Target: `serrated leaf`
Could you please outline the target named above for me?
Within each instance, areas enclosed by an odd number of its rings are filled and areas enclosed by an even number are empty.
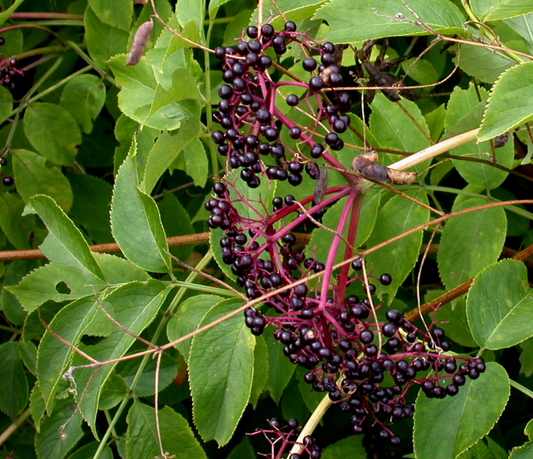
[[[525,62],[511,68],[503,73],[493,87],[490,96],[480,132],[478,134],[478,141],[482,141],[491,139],[523,124],[533,119],[533,98],[530,89],[533,84],[533,62]]]
[[[40,428],[41,422],[45,414],[45,405],[40,389],[39,383],[37,380],[30,394],[30,410],[31,414],[37,433],[40,433]]]
[[[136,401],[128,412],[126,421],[128,425],[126,436],[126,459],[144,459],[160,455],[157,433],[154,427],[154,408]],[[186,420],[179,414],[169,407],[165,407],[157,412],[159,419],[160,432],[163,450],[178,459],[208,459],[196,438],[192,430]]]
[[[0,410],[12,418],[20,414],[27,404],[29,393],[28,385],[21,359],[17,351],[17,343],[13,342],[7,342],[0,345],[0,360],[2,363],[2,376],[0,379],[0,393],[3,394],[0,398]]]
[[[127,259],[148,271],[157,272],[168,272],[172,268],[168,254],[168,245],[158,209],[153,199],[138,189],[139,180],[134,162],[135,153],[136,149],[134,145],[130,154],[119,169],[116,177],[111,210],[111,222],[113,235]]]
[[[88,0],[89,5],[100,20],[106,24],[129,32],[133,13],[133,3],[129,0],[114,0],[110,2],[106,0]]]
[[[526,267],[522,262],[508,259],[494,264],[481,271],[475,278],[467,296],[467,316],[473,337],[480,347],[493,350],[511,347],[533,336],[533,331],[529,325],[533,319],[533,293],[528,284]],[[493,288],[497,284],[497,289]]]
[[[128,32],[119,28],[111,26],[102,22],[90,7],[86,7],[84,18],[85,34],[85,39],[87,46],[87,50],[91,58],[95,61],[97,65],[104,69],[108,68],[107,61],[113,56],[127,51],[128,39]]]
[[[181,26],[184,27],[189,21],[193,21],[199,29],[202,28],[205,14],[205,0],[185,0],[180,4],[176,6],[176,16]]]
[[[72,166],[79,146],[82,140],[80,130],[74,118],[69,111],[58,105],[47,103],[35,103],[28,106],[25,113],[24,120],[24,131],[28,139],[34,148],[44,157],[57,164],[68,166]]]
[[[509,454],[509,459],[530,459],[533,455],[533,443],[531,442],[527,442],[527,443],[520,447],[516,447],[512,449],[510,456]]]
[[[502,54],[496,54],[493,50],[482,47],[467,45],[461,45],[459,56],[454,59],[456,64],[465,72],[469,75],[483,82],[493,84],[504,71],[516,65],[516,61],[512,60],[509,56]]]
[[[467,379],[465,385],[461,387],[457,395],[442,399],[428,398],[420,391],[416,402],[414,420],[414,451],[417,459],[454,459],[461,453],[470,447],[490,431],[502,413],[507,403],[510,393],[510,387],[509,378],[504,368],[494,362],[489,362],[486,367],[486,371],[476,380]]]
[[[62,459],[68,452],[79,440],[83,434],[81,425],[82,421],[81,415],[75,411],[76,407],[72,400],[67,399],[58,402],[52,415],[43,420],[41,426],[41,431],[35,436],[35,450],[39,459]],[[64,427],[60,435],[59,430],[63,425]]]
[[[151,193],[158,180],[182,152],[189,143],[198,138],[201,133],[201,126],[199,122],[196,118],[191,118],[184,121],[176,135],[170,135],[167,131],[159,136],[149,154],[144,172],[144,176],[141,185],[141,189],[147,194]]]
[[[24,207],[24,203],[20,197],[12,193],[0,193],[0,227],[6,236],[16,249],[21,250],[30,249],[30,234],[35,230],[35,218],[32,216],[22,216]]]
[[[367,266],[371,268],[373,276],[380,276],[383,272],[392,275],[392,282],[389,286],[377,285],[377,295],[388,294],[388,302],[392,301],[399,287],[410,273],[417,261],[422,240],[422,231],[409,235],[378,250],[369,254],[366,258]],[[386,241],[428,221],[429,215],[428,209],[399,195],[395,195],[383,207],[378,214],[374,230],[367,243],[369,248]],[[428,204],[427,197],[423,189],[415,192],[405,192],[411,197],[423,203]]]
[[[170,319],[167,325],[167,336],[169,341],[173,341],[197,329],[207,311],[217,303],[224,299],[216,295],[195,295],[182,303],[176,312],[175,316]],[[192,337],[175,345],[185,360],[188,361]]]
[[[437,260],[440,276],[446,288],[451,289],[474,276],[486,266],[496,261],[500,255],[505,239],[507,223],[504,209],[500,207],[495,207],[456,216],[448,220],[442,233]],[[453,211],[458,211],[486,204],[488,202],[480,198],[470,198],[462,201],[457,205],[453,207]]]
[[[67,369],[74,353],[73,349],[60,341],[47,330],[40,343],[37,358],[37,372],[42,394],[47,410],[51,411],[56,393],[63,374]],[[55,334],[73,345],[77,346],[85,330],[92,320],[98,307],[94,295],[78,299],[62,309],[48,325]]]
[[[153,279],[145,283],[133,282],[119,287],[101,301],[102,307],[123,327],[135,335],[139,335],[155,318],[169,291],[162,282]],[[82,390],[78,390],[77,397],[83,417],[96,435],[95,424],[99,400],[103,385],[117,364],[113,363],[101,367],[93,374],[94,369],[90,368],[75,371],[73,375],[79,388],[83,388],[83,397],[80,401]],[[114,326],[114,331],[106,338],[93,346],[85,347],[84,350],[87,354],[100,361],[104,361],[122,357],[135,341],[135,337]],[[76,356],[72,364],[87,363],[85,359]]]
[[[324,19],[329,25],[331,30],[327,37],[331,42],[346,43],[352,43],[357,41],[396,36],[427,35],[427,31],[412,23],[395,19],[396,13],[401,13],[411,21],[421,20],[435,31],[448,34],[461,33],[465,17],[463,13],[451,2],[444,0],[414,0],[409,2],[409,7],[416,12],[420,19],[414,17],[401,0],[334,0],[327,3],[316,12],[313,19]]]
[[[517,33],[523,38],[526,43],[527,47],[530,52],[533,52],[533,13],[528,14],[517,17],[504,20],[503,22],[510,26],[513,31]]]
[[[59,168],[53,166],[43,157],[33,152],[26,150],[12,150],[13,156],[13,167],[18,193],[27,205],[32,196],[38,194],[44,194],[53,198],[63,210],[68,211],[72,205],[73,197],[69,183]]]
[[[269,391],[272,399],[279,404],[281,397],[295,370],[295,367],[283,353],[283,347],[278,341],[274,339],[272,335],[268,334],[265,338],[267,344],[269,357],[268,364],[269,371],[267,381],[264,389]]]
[[[0,122],[5,121],[8,117],[13,107],[13,97],[9,91],[3,85],[0,89]]]
[[[506,451],[494,441],[490,437],[486,437],[478,442],[469,449],[458,456],[458,459],[509,459]]]
[[[274,15],[272,19],[269,23],[277,30],[282,29],[286,21],[298,22],[307,19],[311,18],[318,8],[326,3],[328,0],[284,0],[273,2],[267,0],[263,2],[263,18]],[[257,22],[257,13],[258,9],[256,8],[251,18],[250,23],[255,25]],[[279,11],[283,11],[283,17],[279,16]]]
[[[37,213],[46,226],[49,232],[40,249],[49,260],[75,268],[82,272],[87,282],[92,284],[100,282],[105,282],[104,274],[93,256],[86,241],[81,233],[63,211],[50,197],[41,195],[30,198],[30,202],[25,211],[27,213]]]
[[[158,200],[157,204],[160,212],[162,221],[166,234],[172,234],[174,237],[194,234],[195,230],[192,224],[188,213],[174,194],[164,190],[163,193],[163,199]],[[186,246],[178,246],[170,247],[170,253],[181,260],[187,260],[194,250],[191,244]]]
[[[157,129],[173,130],[178,128],[185,119],[192,117],[197,109],[198,103],[193,100],[202,98],[195,82],[192,78],[190,70],[183,68],[174,70],[172,74],[172,84],[169,89],[165,89],[156,79],[154,67],[142,60],[136,66],[125,66],[126,55],[118,55],[108,61],[117,81],[122,87],[118,97],[118,105],[124,114],[143,125]],[[189,87],[184,87],[179,78],[186,78],[189,83]]]
[[[370,126],[377,142],[380,147],[397,149],[409,152],[415,152],[423,149],[431,145],[430,140],[425,136],[429,136],[429,131],[425,120],[419,108],[411,101],[403,100],[400,102],[416,121],[426,134],[424,135],[407,114],[397,104],[390,101],[382,94],[377,93],[371,106],[372,110],[372,114],[370,118]],[[381,155],[380,164],[387,165],[400,159],[400,156],[388,154],[389,155]],[[417,165],[414,170],[420,173],[424,172],[429,165],[429,160]]]
[[[93,127],[93,122],[100,112],[105,102],[106,92],[105,85],[101,79],[94,75],[85,74],[79,75],[71,79],[65,86],[62,93],[60,101],[60,106],[68,110],[75,119],[82,130],[87,134],[91,132]]]
[[[213,439],[221,446],[225,445],[230,439],[242,415],[250,397],[253,371],[255,339],[245,325],[241,313],[220,323],[216,326],[194,337],[191,346],[189,360],[189,376],[193,402],[193,418],[200,434],[205,441]],[[242,300],[229,299],[221,302],[212,307],[201,321],[200,326],[206,325],[226,315],[242,305]]]
[[[514,17],[532,12],[533,10],[533,6],[529,0],[472,0],[470,3],[472,9],[481,22],[485,22],[494,21]]]
[[[36,362],[37,348],[33,342],[30,341],[26,342],[21,340],[17,342],[17,352],[23,363],[26,368],[31,374],[36,375]]]

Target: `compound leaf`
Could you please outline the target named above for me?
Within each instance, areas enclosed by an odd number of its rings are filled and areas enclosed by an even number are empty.
[[[533,12],[533,6],[529,0],[472,0],[470,3],[472,9],[481,22],[485,22],[494,21],[514,17]]]

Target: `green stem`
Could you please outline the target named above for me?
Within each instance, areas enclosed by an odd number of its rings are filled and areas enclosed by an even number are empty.
[[[480,21],[475,14],[471,8],[468,2],[468,0],[461,0],[461,2],[466,13],[470,20],[476,22],[480,22]]]
[[[99,73],[101,77],[106,79],[112,84],[117,87],[120,87],[115,80],[110,76],[89,57],[79,46],[79,45],[71,41],[66,41],[66,45],[70,47],[89,65],[98,73]]]
[[[48,20],[53,19],[72,20],[83,21],[83,15],[72,14],[64,13],[42,12],[14,12],[9,17],[10,20],[22,19],[26,20],[29,19],[46,19]]]
[[[116,424],[124,411],[143,372],[147,364],[152,357],[152,354],[146,354],[143,358],[136,373],[129,389],[114,415],[92,459],[99,459],[114,429]],[[165,329],[168,321],[174,312],[187,290],[187,287],[181,287],[176,295],[173,299],[158,326],[152,338],[152,342],[156,342],[161,334]],[[199,271],[203,270],[212,259],[212,254],[210,249],[196,267]],[[198,275],[196,272],[191,272],[186,279],[185,283],[192,283]]]
[[[0,445],[2,445],[9,437],[12,434],[24,423],[31,413],[30,408],[29,408],[21,414],[17,419],[0,434]]]
[[[236,297],[240,297],[234,293],[223,288],[214,287],[200,284],[181,281],[173,281],[167,283],[170,285],[174,285],[174,286],[186,288],[192,290],[218,295],[229,297],[233,297],[238,298]]]
[[[533,398],[533,391],[532,391],[519,383],[511,379],[510,380],[510,385],[516,389],[520,391],[526,395],[531,398]]]
[[[36,48],[28,51],[22,52],[13,56],[15,59],[20,60],[37,55],[57,53],[64,52],[65,48],[62,46],[47,46],[49,47]]]

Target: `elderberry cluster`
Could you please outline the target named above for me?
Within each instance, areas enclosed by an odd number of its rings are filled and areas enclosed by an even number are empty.
[[[270,454],[264,454],[260,453],[258,454],[272,459],[279,458],[295,445],[301,446],[302,453],[293,453],[287,456],[287,459],[320,459],[322,454],[320,446],[316,444],[315,439],[311,436],[305,436],[301,444],[297,442],[297,436],[299,425],[298,420],[293,418],[288,420],[286,425],[283,425],[279,419],[274,418],[269,421],[269,429],[259,430],[247,435],[254,435],[263,434],[269,443],[271,444],[272,450]]]
[[[17,62],[16,58],[3,59],[0,53],[0,84],[3,85],[8,86],[12,85],[14,77],[20,76],[24,74],[23,70],[16,68]],[[0,45],[5,44],[5,39],[0,36]]]
[[[227,83],[220,86],[218,92],[221,100],[213,117],[224,129],[213,132],[212,139],[218,146],[218,152],[227,158],[227,167],[234,169],[241,168],[240,177],[252,188],[259,187],[261,174],[272,180],[288,181],[293,187],[302,183],[304,173],[316,180],[319,175],[315,160],[321,157],[328,149],[341,150],[345,144],[338,134],[346,131],[351,121],[347,113],[351,105],[349,93],[335,91],[335,87],[342,83],[338,60],[343,51],[330,43],[320,45],[305,34],[297,32],[294,22],[287,22],[283,31],[275,32],[271,24],[265,24],[260,29],[252,26],[247,29],[247,40],[243,38],[234,47],[216,48],[215,55],[222,60],[223,80]],[[290,44],[299,44],[309,56],[302,60],[302,66],[310,75],[308,81],[274,81],[269,72],[275,64],[275,58],[285,54]],[[312,124],[305,126],[292,121],[284,112],[291,107],[311,112]],[[304,95],[289,94],[284,101],[285,107],[277,107],[276,100],[279,89],[289,84],[304,91]],[[329,89],[331,101],[322,94],[322,89]],[[288,145],[281,140],[285,136],[295,141]],[[331,131],[323,132],[324,120],[328,123]]]
[[[339,69],[338,47],[330,43],[318,44],[305,34],[297,32],[294,23],[287,22],[283,31],[277,32],[268,24],[247,29],[248,40],[242,39],[235,47],[217,48],[216,56],[223,61],[224,84],[218,89],[221,100],[214,116],[226,131],[215,131],[212,136],[220,154],[227,158],[227,178],[214,184],[214,196],[204,205],[211,214],[207,223],[210,228],[223,232],[219,239],[222,262],[228,266],[249,299],[264,298],[261,310],[250,307],[245,310],[245,322],[255,336],[262,334],[268,324],[274,327],[274,337],[284,346],[283,352],[291,362],[306,369],[305,381],[319,392],[327,392],[331,401],[343,411],[350,413],[353,433],[363,433],[366,424],[377,425],[380,437],[396,445],[401,441],[389,428],[391,420],[412,417],[414,408],[407,400],[407,393],[412,386],[419,387],[429,397],[439,398],[456,395],[467,378],[476,379],[485,369],[484,359],[447,355],[450,345],[440,327],[418,328],[395,309],[382,312],[372,299],[377,287],[367,279],[389,286],[393,279],[387,272],[376,276],[365,274],[363,258],[355,259],[336,279],[332,267],[334,256],[322,261],[303,251],[295,235],[295,229],[319,224],[326,207],[355,190],[358,181],[328,191],[331,197],[316,199],[317,192],[298,201],[292,195],[274,197],[272,204],[260,201],[253,204],[243,197],[231,169],[241,168],[238,176],[251,188],[259,187],[262,178],[269,180],[286,180],[295,187],[303,181],[303,172],[313,179],[322,179],[316,159],[334,165],[335,158],[329,153],[342,149],[345,144],[339,136],[349,125],[350,96],[334,89],[343,81]],[[309,81],[280,81],[270,76],[275,57],[284,54],[291,43],[301,46],[307,53],[301,64],[310,75]],[[309,114],[312,121],[307,127],[291,120],[291,110],[278,104],[297,107]],[[303,98],[292,94],[280,99],[278,89],[290,84],[304,90]],[[362,287],[366,293],[362,298],[347,292]],[[321,273],[325,281],[309,282],[309,277]],[[345,258],[351,257],[351,251],[345,251]]]

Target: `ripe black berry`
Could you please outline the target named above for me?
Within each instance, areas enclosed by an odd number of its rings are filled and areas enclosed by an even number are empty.
[[[312,77],[309,83],[309,88],[313,91],[318,91],[323,88],[324,84],[321,78],[319,77]]]
[[[248,37],[253,39],[258,37],[258,28],[254,26],[249,26],[247,29],[247,33]]]
[[[293,94],[287,96],[286,101],[287,105],[291,106],[295,106],[298,104],[299,100],[297,96]]]
[[[333,53],[335,49],[335,47],[332,42],[327,42],[322,45],[322,49],[324,52],[325,53]]]
[[[3,158],[0,158],[0,164],[1,166],[5,166],[7,163],[7,159],[5,157],[1,157]]]
[[[8,187],[13,185],[14,181],[14,179],[13,178],[9,176],[5,176],[4,178],[3,176],[3,184]]]
[[[222,100],[223,99],[230,99],[233,94],[233,89],[231,86],[227,85],[221,85],[218,90],[218,93]]]
[[[269,24],[266,24],[261,27],[261,31],[263,38],[269,39],[268,38],[272,37],[274,30],[273,26]]]
[[[380,283],[383,285],[390,285],[392,281],[392,276],[389,274],[385,273],[380,276]]]
[[[285,23],[285,30],[291,32],[297,31],[296,30],[297,28],[295,23],[291,21],[289,21]]]
[[[301,130],[299,127],[295,126],[289,129],[289,136],[293,139],[299,139],[301,135]]]
[[[302,61],[302,65],[305,71],[312,71],[316,68],[317,64],[316,60],[315,59],[311,57],[307,57]]]

